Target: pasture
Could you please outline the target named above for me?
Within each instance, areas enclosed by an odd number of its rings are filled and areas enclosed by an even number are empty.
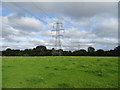
[[[3,88],[117,88],[118,86],[118,57],[90,57],[70,56],[59,56],[61,57],[55,56],[53,57],[51,56],[47,57],[3,57],[2,60],[3,64],[2,68],[3,72],[3,78],[2,76],[3,82]]]

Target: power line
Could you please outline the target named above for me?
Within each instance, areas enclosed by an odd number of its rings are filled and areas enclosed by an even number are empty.
[[[46,16],[52,19],[52,18],[54,18],[47,14],[47,13],[43,8],[39,7],[38,8],[38,4],[37,6],[34,2],[32,3],[34,6],[35,7],[39,10],[41,10],[44,14]],[[64,19],[60,16],[57,16],[57,18],[59,18],[60,20]]]
[[[48,24],[47,22],[37,16],[36,16],[32,13],[26,9],[17,4],[16,3],[16,2],[11,3],[15,6],[17,7],[30,14],[39,20],[40,20],[45,23]],[[13,4],[13,3],[14,3],[15,4]]]
[[[56,22],[56,24],[55,22],[53,26],[54,30],[51,30],[55,32],[55,35],[52,36],[55,37],[55,53],[52,54],[60,53],[59,50],[57,53],[57,50],[61,49],[61,40],[60,40],[62,36],[60,33],[60,32],[62,29],[61,30],[61,25],[64,25],[62,23],[58,22]],[[18,7],[28,13],[34,16],[34,14],[29,11],[26,9],[22,7],[14,2],[14,4],[12,3],[14,5]],[[53,18],[51,17],[41,8],[36,5],[35,4],[34,2],[33,4],[36,8],[41,10],[44,14],[46,16],[50,18]],[[41,20],[43,19],[38,18],[40,17],[35,16],[37,18]],[[48,24],[48,23],[47,22],[47,24]],[[80,43],[80,42],[79,41],[79,43]],[[80,45],[79,44],[79,46],[80,46]],[[59,54],[59,55],[60,55],[61,54]]]
[[[34,6],[35,7],[39,10],[41,10],[44,14],[46,16],[50,18],[53,18],[47,14],[43,9],[43,8],[38,7],[34,2],[32,3]]]

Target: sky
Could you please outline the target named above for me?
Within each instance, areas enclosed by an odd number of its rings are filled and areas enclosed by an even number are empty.
[[[39,45],[43,45],[47,46],[48,49],[54,48],[55,42],[54,38],[51,36],[55,34],[55,32],[51,32],[51,30],[53,30],[53,27],[52,27],[55,22],[62,22],[63,24],[64,31],[61,31],[62,36],[61,39],[62,49],[67,50],[87,49],[90,46],[94,47],[97,51],[97,49],[102,49],[107,50],[114,49],[118,44],[118,3],[116,2],[3,2],[2,5],[2,9],[0,9],[2,13],[2,15],[0,15],[2,22],[0,26],[1,26],[2,30],[2,41],[0,41],[0,46],[2,46],[2,50],[4,50],[8,48],[15,49],[30,49],[34,48]]]

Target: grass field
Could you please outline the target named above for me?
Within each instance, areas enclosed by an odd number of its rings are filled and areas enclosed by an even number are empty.
[[[83,57],[75,56],[65,57],[63,56],[59,57],[55,56],[57,57],[3,57],[3,88],[117,88],[118,86],[118,58],[116,57]]]

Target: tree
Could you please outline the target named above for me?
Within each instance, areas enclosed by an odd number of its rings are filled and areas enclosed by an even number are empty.
[[[48,49],[46,47],[41,45],[42,46],[38,46],[37,45],[36,50],[44,51]]]
[[[99,56],[105,56],[105,54],[104,50],[100,49],[96,51],[96,55]]]
[[[92,47],[88,47],[88,55],[93,56],[95,55],[95,49]]]
[[[120,52],[120,46],[115,47],[114,49],[105,51],[101,49],[100,49],[96,51],[95,50],[93,47],[88,47],[88,53],[87,51],[83,49],[75,51],[71,52],[73,51],[63,51],[62,49],[56,50],[54,48],[50,49],[47,49],[46,46],[37,46],[36,48],[30,49],[21,50],[17,49],[13,49],[7,48],[6,50],[0,51],[0,54],[2,51],[2,56],[49,56],[53,55],[53,51],[61,51],[62,55],[65,56],[72,56],[70,55],[77,56],[88,56],[86,55],[92,56],[96,55],[97,56],[118,56]],[[59,55],[59,52],[58,54],[54,53],[57,55]]]
[[[120,51],[120,46],[118,46],[113,50],[117,50]]]
[[[47,52],[47,48],[46,47],[41,45],[42,46],[38,46],[32,50],[33,57],[34,56],[46,56],[47,54],[46,50]]]
[[[69,51],[63,51],[63,56],[69,56]]]
[[[2,51],[2,55],[5,56],[12,56],[11,50],[12,51],[10,48],[8,48],[4,51]]]
[[[74,51],[73,54],[75,56],[86,56],[87,54],[86,50],[82,49],[80,50]]]
[[[88,52],[91,52],[89,53],[94,52],[95,52],[95,49],[92,47],[88,47]]]
[[[114,50],[115,57],[116,56],[120,56],[120,46],[117,46]]]

